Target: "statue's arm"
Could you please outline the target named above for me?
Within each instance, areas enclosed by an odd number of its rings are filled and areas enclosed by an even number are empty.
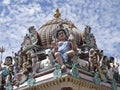
[[[76,41],[74,35],[72,34],[71,33],[68,39],[71,43],[71,46],[74,51],[78,50],[77,49]]]

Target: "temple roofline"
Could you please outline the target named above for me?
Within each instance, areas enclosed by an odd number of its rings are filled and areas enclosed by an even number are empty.
[[[111,90],[111,87],[109,85],[107,86],[106,87],[104,82],[101,88],[101,85],[94,84],[94,82],[87,81],[81,78],[79,79],[77,79],[67,74],[63,75],[61,78],[55,79],[52,78],[52,74],[51,72],[48,76],[50,77],[46,77],[46,79],[42,81],[37,82],[34,86],[30,87],[29,87],[26,85],[18,89],[29,90],[53,90],[54,87],[58,87],[58,89],[56,90],[61,90],[61,88],[66,87],[72,87],[73,89],[74,90],[81,90],[85,89],[85,90],[89,88],[89,90],[95,90],[93,89],[98,90]],[[118,90],[120,89],[118,86]],[[16,90],[19,88],[15,89]],[[42,76],[41,78],[43,78]],[[78,87],[75,87],[76,86]]]

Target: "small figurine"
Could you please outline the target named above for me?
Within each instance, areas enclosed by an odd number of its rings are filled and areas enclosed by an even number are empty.
[[[32,77],[34,76],[33,73],[29,73],[28,76],[28,78],[27,83],[29,87],[32,87],[35,83],[35,79]]]
[[[54,78],[55,79],[60,78],[62,76],[62,72],[60,68],[60,66],[57,62],[55,65]]]
[[[95,84],[99,84],[100,85],[101,84],[101,80],[99,76],[99,73],[97,72],[95,72],[93,79],[93,82],[94,80]]]
[[[29,35],[31,43],[31,45],[33,45],[36,52],[37,52],[38,49],[40,49],[41,43],[41,41],[37,31],[36,32],[36,28],[34,26],[30,26],[32,27],[29,27],[28,31],[29,29]]]
[[[5,67],[2,67],[0,66],[1,71],[0,75],[0,79],[1,83],[0,81],[1,87],[2,88],[3,88],[7,81],[6,80],[7,76],[9,76],[11,74],[10,69],[9,69],[12,64],[12,57],[11,56],[7,56],[5,59],[5,64],[4,62]],[[1,61],[0,63],[1,64],[2,64]]]
[[[78,78],[80,77],[79,74],[77,67],[78,63],[74,63],[76,64],[73,64],[72,69],[71,68],[70,72],[73,77]]]
[[[90,38],[92,34],[91,33],[91,27],[87,25],[85,28],[85,30],[83,34],[83,40],[84,44],[90,44]]]

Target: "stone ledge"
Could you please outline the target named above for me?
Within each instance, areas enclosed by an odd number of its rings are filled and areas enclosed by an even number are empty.
[[[32,87],[30,87],[30,88],[26,86],[27,87],[22,90],[56,90],[56,88],[59,88],[57,90],[61,90],[61,88],[66,87],[70,87],[74,89],[72,90],[81,90],[84,88],[86,90],[86,89],[89,90],[111,90],[111,88],[109,87],[107,87],[103,85],[96,85],[95,83],[81,79],[73,78],[72,76],[68,75],[63,75],[61,78],[57,79],[53,79],[53,78],[45,80],[42,82],[42,81],[37,83]],[[81,87],[82,89],[80,89]]]

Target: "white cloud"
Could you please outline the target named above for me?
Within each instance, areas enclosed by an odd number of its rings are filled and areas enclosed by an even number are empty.
[[[19,1],[20,3],[24,3],[28,1],[29,0],[19,0]],[[18,1],[18,0],[17,0],[17,1]]]
[[[3,5],[9,5],[11,2],[11,0],[3,0]]]
[[[89,0],[70,0],[60,1],[56,0],[52,1],[48,0],[44,1],[45,0],[35,0],[28,3],[27,4],[28,0],[20,0],[22,1],[17,0],[13,3],[17,2],[15,3],[17,4],[11,4],[14,2],[12,2],[9,0],[4,0],[3,3],[7,7],[6,9],[4,5],[0,16],[0,28],[1,26],[0,33],[0,42],[6,49],[6,51],[4,55],[11,55],[11,50],[15,50],[16,51],[20,49],[20,45],[23,39],[24,35],[28,32],[27,30],[29,26],[34,25],[38,29],[41,25],[54,18],[53,15],[56,8],[59,8],[61,13],[61,18],[66,19],[71,21],[77,26],[79,30],[83,32],[84,28],[86,24],[90,25],[92,28],[92,34],[93,32],[97,40],[98,48],[105,50],[105,52],[109,55],[113,55],[114,53],[120,47],[114,47],[114,45],[117,45],[120,41],[119,37],[120,33],[118,29],[120,29],[120,19],[119,14],[120,16],[120,9],[119,11],[120,6],[115,6],[119,4],[119,0],[114,0],[113,2],[103,1],[95,0],[97,1],[93,2]],[[4,32],[4,37],[3,35]],[[9,41],[6,40],[8,39]]]

